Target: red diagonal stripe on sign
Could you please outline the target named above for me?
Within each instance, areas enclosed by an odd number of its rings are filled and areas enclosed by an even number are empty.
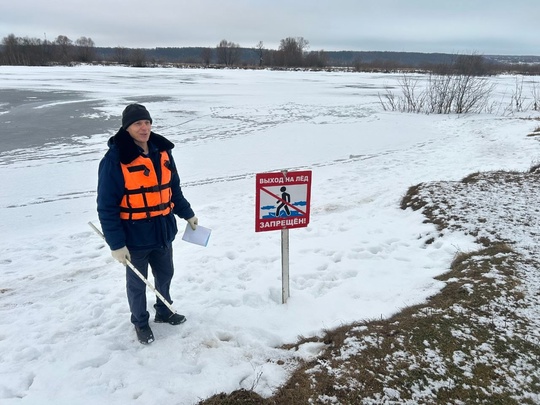
[[[276,199],[281,201],[288,206],[289,206],[295,210],[306,216],[308,214],[297,207],[285,201],[280,197],[263,187],[260,188],[260,189]]]

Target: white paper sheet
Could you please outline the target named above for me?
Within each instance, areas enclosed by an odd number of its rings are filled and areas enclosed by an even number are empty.
[[[211,229],[198,225],[194,231],[188,223],[184,232],[182,239],[187,242],[203,246],[207,246],[211,233]]]

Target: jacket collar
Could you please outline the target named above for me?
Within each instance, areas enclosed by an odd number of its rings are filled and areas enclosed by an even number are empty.
[[[129,164],[141,154],[139,148],[135,143],[127,131],[122,128],[120,128],[116,134],[109,139],[108,145],[110,146],[115,144],[119,151],[120,161],[123,164]],[[151,132],[149,140],[160,152],[174,148],[174,144],[161,135]]]

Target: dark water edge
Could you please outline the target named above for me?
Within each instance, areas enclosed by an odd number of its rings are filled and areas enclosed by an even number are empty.
[[[101,100],[85,98],[85,94],[79,92],[0,89],[0,154],[11,150],[38,147],[53,142],[66,142],[75,137],[107,133],[118,129],[120,125],[120,110],[118,117],[110,117],[110,119],[96,118],[95,114],[100,112],[97,108],[104,104]]]

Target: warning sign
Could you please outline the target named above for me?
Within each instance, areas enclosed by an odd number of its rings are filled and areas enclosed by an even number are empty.
[[[259,232],[304,227],[308,225],[309,221],[311,182],[311,171],[307,171],[266,173],[261,173],[256,175],[256,220],[255,232]]]

